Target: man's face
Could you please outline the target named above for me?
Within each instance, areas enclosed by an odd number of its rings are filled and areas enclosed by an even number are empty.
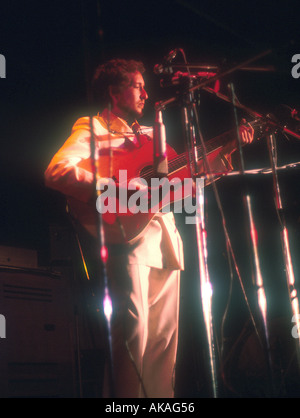
[[[133,120],[142,116],[145,103],[148,97],[147,93],[145,90],[145,85],[143,77],[140,72],[136,72],[129,74],[130,81],[128,85],[122,86],[118,92],[112,95],[113,104],[112,111],[118,116],[128,121]]]

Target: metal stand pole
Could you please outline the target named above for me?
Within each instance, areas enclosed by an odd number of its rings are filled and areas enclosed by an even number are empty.
[[[273,364],[270,347],[269,331],[268,322],[268,317],[267,300],[264,285],[263,277],[261,272],[260,263],[258,252],[257,232],[253,216],[250,196],[246,194],[245,198],[247,210],[252,248],[253,274],[253,280],[255,288],[257,295],[257,301],[261,316],[264,334],[264,342],[259,339],[266,356],[269,385],[270,396],[275,396],[274,389]]]
[[[212,286],[209,275],[207,263],[207,254],[206,231],[204,219],[204,188],[197,181],[196,184],[198,189],[196,192],[197,200],[196,204],[197,216],[196,229],[198,249],[199,259],[200,283],[200,292],[205,325],[208,345],[211,376],[212,392],[214,398],[218,398],[218,387],[216,367],[215,350],[212,311]]]
[[[108,257],[108,250],[106,244],[102,216],[98,211],[97,240],[98,246],[99,266],[101,269],[100,275],[101,274],[103,281],[103,295],[102,306],[107,328],[107,342],[108,364],[108,373],[110,397],[114,398],[114,372],[113,367],[112,344],[111,323],[111,319],[113,311],[112,301],[110,295],[108,283],[108,279],[106,265]],[[90,140],[92,167],[94,178],[94,182],[95,202],[99,195],[99,191],[97,185],[99,174],[99,156],[96,149],[93,120],[93,116],[90,116],[90,122],[91,138]]]
[[[268,318],[267,300],[265,292],[263,276],[261,272],[258,247],[258,238],[252,211],[251,198],[245,180],[245,167],[241,140],[239,130],[239,125],[236,106],[237,100],[234,89],[234,85],[230,83],[231,94],[236,128],[236,132],[238,140],[238,145],[240,161],[240,172],[242,177],[243,191],[243,199],[245,211],[248,218],[248,222],[246,230],[249,231],[249,241],[251,248],[251,262],[253,281],[257,295],[257,303],[260,311],[264,334],[264,339],[262,340],[257,332],[258,338],[266,358],[268,373],[270,390],[270,394],[274,394],[274,385],[272,359],[270,348],[268,321],[267,316]]]
[[[297,330],[297,335],[300,336],[300,321],[299,302],[297,292],[295,285],[295,280],[291,256],[288,233],[281,197],[280,187],[277,174],[276,149],[276,143],[275,134],[270,134],[267,139],[269,153],[272,171],[273,179],[274,198],[280,225],[281,231],[280,230],[282,248],[285,266],[285,270],[287,286],[293,319]],[[300,338],[295,338],[296,346],[296,351],[298,363],[300,367]]]
[[[197,212],[196,231],[198,254],[200,281],[200,291],[201,303],[205,324],[208,347],[211,381],[211,387],[212,397],[217,398],[218,394],[217,373],[216,369],[214,336],[212,314],[212,286],[210,280],[208,271],[207,258],[206,233],[204,218],[204,188],[200,182],[195,180],[198,173],[198,163],[199,159],[197,147],[197,142],[195,126],[199,129],[199,124],[197,116],[197,112],[192,94],[188,94],[184,99],[182,111],[182,115],[184,130],[186,145],[188,156],[188,164],[190,175],[193,180],[195,186],[199,190],[195,190],[196,194],[196,208]]]

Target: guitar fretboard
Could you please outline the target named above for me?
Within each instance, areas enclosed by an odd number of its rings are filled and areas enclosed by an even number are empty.
[[[229,138],[231,139],[233,135],[232,131],[223,134],[210,140],[205,143],[206,152],[208,154],[214,151],[218,148],[224,145]],[[168,161],[169,175],[180,169],[184,167],[188,164],[187,157],[187,153],[183,153]],[[148,167],[141,172],[141,177],[147,181],[151,181],[151,178],[156,177],[155,173],[152,167]],[[203,156],[203,149],[202,145],[196,146],[198,159],[200,161]]]

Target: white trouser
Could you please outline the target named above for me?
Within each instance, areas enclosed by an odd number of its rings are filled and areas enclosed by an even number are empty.
[[[157,398],[161,397],[170,398],[174,396],[174,373],[177,349],[178,337],[179,293],[180,270],[158,269],[136,264],[127,265],[129,275],[128,280],[119,281],[115,282],[112,277],[111,290],[115,308],[112,326],[113,365],[114,375],[114,395],[118,398],[130,397],[135,398],[142,397]]]

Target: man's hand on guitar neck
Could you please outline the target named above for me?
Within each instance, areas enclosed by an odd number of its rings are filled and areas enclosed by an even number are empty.
[[[242,146],[252,143],[254,138],[254,128],[248,123],[243,119],[243,124],[239,126],[239,138],[234,138],[225,145],[223,151],[224,155],[228,157],[230,157],[232,153],[236,151],[237,150],[239,145],[239,141],[240,141]]]

